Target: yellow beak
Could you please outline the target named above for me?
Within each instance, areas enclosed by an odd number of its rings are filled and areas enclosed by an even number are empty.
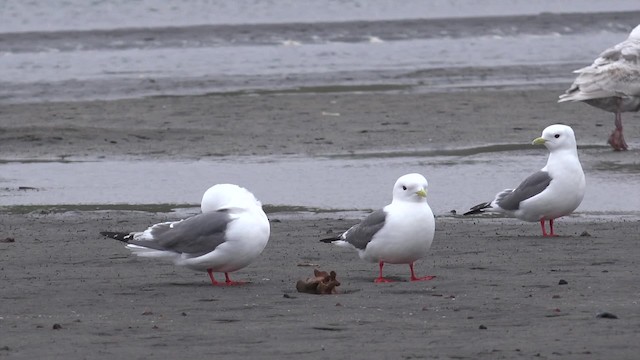
[[[545,143],[547,141],[543,138],[541,137],[537,137],[539,138],[534,139],[532,143],[534,145],[541,145]]]
[[[421,189],[417,191],[416,194],[421,197],[426,198],[427,194],[427,193],[426,189]]]

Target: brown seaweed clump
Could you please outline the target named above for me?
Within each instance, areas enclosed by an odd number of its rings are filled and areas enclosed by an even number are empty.
[[[336,272],[334,271],[327,272],[314,269],[314,277],[298,280],[296,284],[296,288],[300,293],[321,294],[336,294],[337,292],[336,287],[340,285],[340,282],[336,278]]]

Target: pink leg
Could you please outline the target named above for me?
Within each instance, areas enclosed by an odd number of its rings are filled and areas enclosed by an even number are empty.
[[[240,285],[246,283],[243,281],[232,281],[230,278],[228,273],[226,271],[225,273],[225,281],[226,285]]]
[[[555,220],[551,219],[549,221],[550,228],[550,232],[549,236],[553,237],[557,235],[554,232],[553,225],[553,221]]]
[[[541,219],[540,222],[541,227],[542,231],[542,235],[543,237],[547,237],[549,235],[546,232],[545,223],[545,219]]]
[[[545,219],[541,219],[540,222],[542,230],[542,236],[545,237],[553,237],[557,236],[554,232],[553,225],[553,221],[555,220],[551,219],[549,221],[550,233],[548,233],[546,232],[545,223]]]
[[[424,281],[431,280],[436,277],[434,276],[429,276],[419,277],[421,278],[416,277],[414,272],[413,263],[410,263],[409,266],[410,266],[411,276],[411,281]]]
[[[615,129],[609,137],[608,142],[612,147],[616,151],[620,151],[627,150],[628,146],[623,136],[623,129],[621,117],[620,107],[622,99],[618,99],[618,110],[615,114]]]
[[[211,269],[207,269],[208,274],[211,280],[213,286],[219,286],[220,284],[220,283],[216,281],[213,274],[213,270]]]
[[[392,280],[387,279],[383,277],[383,269],[384,263],[385,262],[381,261],[379,263],[379,277],[374,280],[375,283],[383,283],[392,282]]]

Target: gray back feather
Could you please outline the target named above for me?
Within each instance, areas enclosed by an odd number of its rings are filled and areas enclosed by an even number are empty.
[[[527,178],[513,191],[505,193],[500,199],[500,195],[497,200],[497,204],[503,209],[511,211],[518,210],[521,202],[538,194],[545,190],[552,180],[548,173],[543,171],[538,171]]]
[[[386,217],[385,211],[381,209],[372,213],[361,222],[355,225],[345,232],[343,239],[358,249],[364,250],[373,237],[384,225]]]
[[[225,231],[231,220],[230,216],[224,211],[215,211],[201,214],[191,217],[179,222],[171,223],[165,223],[154,225],[151,230],[152,240],[143,240],[137,239],[129,242],[129,243],[154,249],[172,251],[179,253],[185,253],[194,256],[200,256],[210,252],[225,241]]]

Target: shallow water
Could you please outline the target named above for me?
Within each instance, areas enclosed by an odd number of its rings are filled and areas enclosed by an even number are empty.
[[[625,39],[640,15],[640,4],[634,0],[609,2],[589,1],[552,1],[496,0],[485,1],[457,0],[431,2],[414,0],[399,3],[392,1],[248,1],[125,1],[117,0],[88,2],[77,0],[30,2],[4,1],[0,13],[0,103],[59,101],[103,100],[160,95],[185,95],[307,88],[317,86],[391,85],[410,87],[414,91],[469,86],[537,85],[552,83],[571,83],[574,69],[587,65],[604,49]]]
[[[509,146],[454,150],[449,152],[407,151],[400,153],[372,153],[355,156],[297,157],[241,157],[186,161],[133,161],[0,163],[0,205],[69,204],[198,204],[204,191],[213,184],[229,182],[247,187],[265,204],[327,209],[374,209],[389,203],[391,196],[391,189],[396,179],[405,173],[416,172],[424,174],[429,182],[428,200],[436,215],[444,215],[455,209],[459,213],[478,203],[489,200],[500,190],[515,186],[530,173],[544,166],[547,154],[543,149]],[[615,214],[640,214],[640,198],[622,199],[620,195],[636,193],[640,183],[639,173],[637,165],[602,158],[602,154],[612,153],[606,146],[592,146],[581,149],[581,159],[587,175],[587,193],[578,211],[582,213]]]

